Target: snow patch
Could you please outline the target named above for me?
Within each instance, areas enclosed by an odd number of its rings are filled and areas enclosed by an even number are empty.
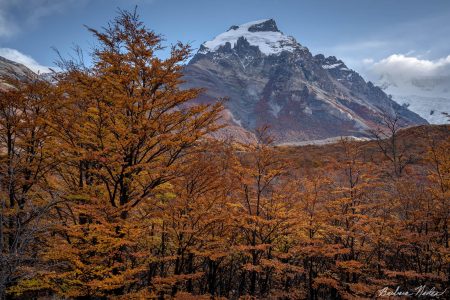
[[[242,123],[241,120],[237,120],[231,112],[230,111],[230,116],[233,122],[240,126],[241,127],[242,127]]]
[[[326,65],[322,65],[322,68],[325,69],[332,69],[336,68],[341,65],[343,64],[341,63],[335,63],[337,64]]]
[[[306,106],[303,110],[304,113],[310,115],[312,115],[312,109],[308,106]]]
[[[269,102],[271,103],[269,103],[271,111],[271,112],[273,116],[278,117],[280,110],[281,112],[282,107],[276,103]]]

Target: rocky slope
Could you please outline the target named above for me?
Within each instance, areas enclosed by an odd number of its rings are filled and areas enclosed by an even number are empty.
[[[7,59],[1,56],[0,57],[0,76],[12,76],[18,79],[23,79],[27,77],[33,76],[35,73],[33,72],[28,68],[21,64]]]
[[[204,43],[185,69],[186,87],[203,87],[207,90],[198,101],[209,103],[219,97],[227,97],[226,108],[227,123],[231,125],[228,131],[231,135],[239,130],[240,139],[243,132],[251,133],[261,126],[269,124],[277,143],[295,142],[324,139],[340,136],[366,137],[369,130],[378,127],[384,114],[398,114],[404,126],[428,123],[424,119],[393,101],[379,88],[366,81],[356,72],[350,69],[340,60],[334,57],[327,57],[320,55],[313,56],[307,48],[301,45],[293,38],[282,33],[278,28],[274,20],[269,19],[233,26],[226,32],[219,35],[213,40]]]

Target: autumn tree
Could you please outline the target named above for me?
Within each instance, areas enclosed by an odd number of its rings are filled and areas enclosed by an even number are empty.
[[[5,289],[22,278],[29,276],[29,268],[37,263],[36,255],[42,246],[42,235],[46,234],[48,225],[44,219],[58,200],[52,184],[51,175],[58,162],[52,154],[49,146],[50,136],[46,122],[49,117],[57,94],[50,83],[35,76],[21,80],[6,77],[2,79],[3,87],[0,91],[0,271],[0,297],[4,295]]]
[[[371,283],[366,275],[372,271],[368,263],[372,255],[371,248],[374,238],[370,229],[370,225],[376,222],[374,211],[378,202],[378,178],[379,172],[373,163],[364,160],[364,155],[366,144],[342,138],[339,143],[342,156],[335,162],[336,172],[334,179],[334,196],[329,199],[325,206],[328,213],[327,222],[326,242],[339,250],[336,254],[332,268],[334,275],[335,283],[333,287],[339,295],[345,298],[371,296],[376,290],[376,286]]]
[[[434,201],[433,210],[436,211],[438,217],[435,221],[437,225],[437,228],[440,228],[440,242],[447,250],[449,247],[449,231],[448,227],[449,219],[450,179],[450,138],[439,140],[430,136],[429,148],[427,157],[431,163],[431,167],[429,173],[429,177],[431,184],[429,188],[430,194]]]
[[[59,149],[58,157],[64,162],[58,169],[57,177],[62,199],[71,200],[71,205],[57,207],[61,225],[54,228],[56,237],[51,240],[51,246],[44,258],[49,265],[55,265],[50,272],[40,277],[41,284],[61,295],[69,297],[119,295],[130,291],[142,269],[142,257],[152,254],[139,244],[139,237],[143,232],[142,223],[134,223],[135,217],[133,213],[142,202],[151,201],[156,188],[179,176],[180,164],[192,148],[208,133],[216,129],[215,121],[221,108],[220,103],[211,106],[194,104],[191,100],[196,98],[202,90],[181,88],[183,63],[190,55],[190,47],[179,43],[171,48],[170,57],[163,60],[156,57],[155,53],[162,49],[160,37],[145,27],[135,12],[120,11],[119,16],[101,31],[88,28],[99,43],[92,55],[94,65],[90,68],[81,68],[75,64],[66,64],[69,70],[61,75],[58,86],[64,93],[60,100],[61,105],[49,123],[54,134],[53,147]]]
[[[258,142],[250,145],[238,155],[238,162],[234,168],[236,179],[236,187],[233,195],[235,206],[232,211],[238,239],[233,251],[240,256],[239,281],[237,288],[238,295],[267,296],[281,288],[277,277],[284,273],[295,272],[296,267],[285,262],[280,258],[285,254],[279,245],[289,234],[293,220],[291,203],[284,193],[283,184],[283,178],[287,171],[285,163],[276,153],[272,145],[273,140],[269,133],[267,128],[263,128],[257,132]]]
[[[295,199],[295,207],[297,221],[294,226],[294,236],[290,241],[287,253],[289,258],[299,266],[303,271],[287,280],[286,285],[288,294],[293,294],[300,298],[314,299],[318,297],[319,289],[321,283],[332,283],[336,281],[324,276],[324,270],[328,270],[330,262],[340,250],[332,245],[325,243],[324,238],[327,227],[327,215],[326,205],[330,198],[329,196],[332,192],[332,182],[323,171],[305,176],[301,176],[292,181],[292,194]]]
[[[150,283],[159,296],[168,295],[174,296],[179,292],[186,292],[192,294],[206,294],[217,295],[226,291],[220,291],[219,280],[221,275],[221,269],[227,261],[227,257],[230,253],[231,227],[229,216],[228,195],[230,191],[231,172],[229,172],[229,151],[220,142],[210,141],[189,156],[189,161],[182,169],[182,176],[173,181],[171,185],[164,187],[164,193],[160,194],[150,206],[143,208],[146,213],[155,216],[150,220],[152,229],[151,238],[159,242],[153,250],[154,259],[149,266],[149,273]]]

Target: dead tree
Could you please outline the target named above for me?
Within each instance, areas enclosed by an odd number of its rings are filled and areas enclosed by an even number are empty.
[[[415,160],[414,156],[410,152],[407,144],[399,139],[399,132],[403,126],[399,115],[396,112],[394,115],[384,114],[382,122],[383,128],[379,128],[375,130],[371,131],[372,134],[375,139],[379,149],[383,156],[391,162],[393,174],[396,178],[401,177],[406,166],[412,164]]]

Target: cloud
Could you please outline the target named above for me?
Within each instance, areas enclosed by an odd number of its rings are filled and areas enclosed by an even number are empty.
[[[20,63],[24,65],[36,73],[45,73],[50,72],[49,67],[45,66],[42,65],[37,62],[31,57],[18,51],[19,50],[8,48],[0,48],[0,56],[15,62]]]
[[[363,59],[363,64],[366,69],[366,73],[380,85],[392,90],[393,89],[398,93],[404,94],[421,92],[421,94],[434,95],[432,96],[443,95],[449,96],[450,76],[450,55],[433,60],[427,59],[422,59],[420,55],[415,56],[400,54],[393,54],[385,58],[376,61],[370,58]]]
[[[381,60],[373,65],[374,70],[380,73],[386,73],[398,76],[402,75],[403,76],[431,76],[439,74],[444,73],[450,74],[450,55],[446,57],[435,60],[431,60],[421,59],[417,57],[400,54],[393,54],[388,57]]]
[[[57,13],[60,13],[66,10],[73,5],[83,5],[90,0],[0,0],[0,37],[10,37],[20,32],[23,27],[34,26],[42,19]]]

